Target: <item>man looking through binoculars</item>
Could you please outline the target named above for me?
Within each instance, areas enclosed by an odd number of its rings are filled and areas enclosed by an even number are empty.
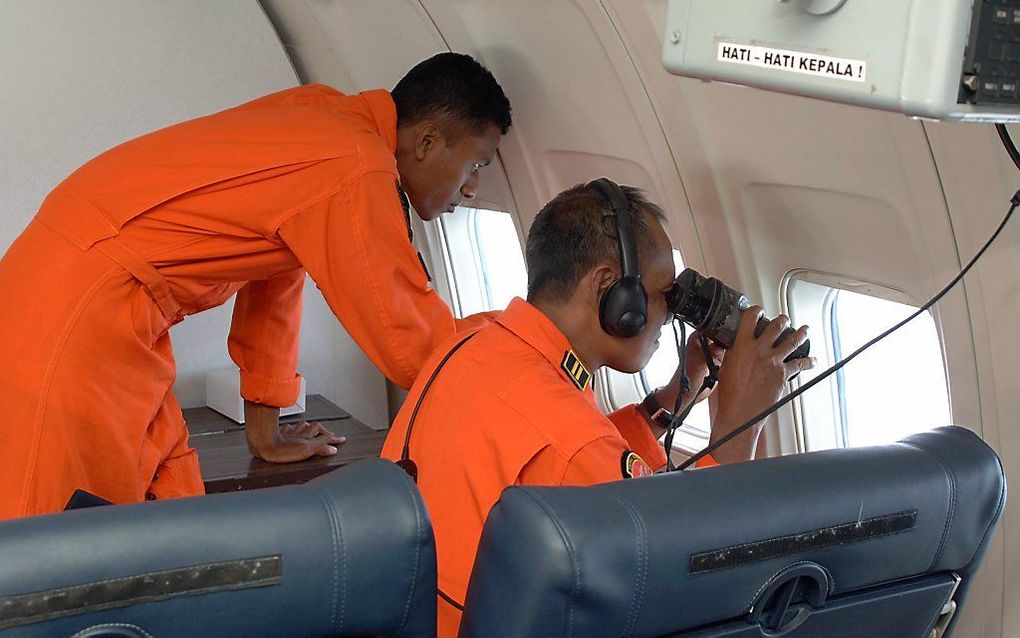
[[[661,224],[663,212],[635,189],[600,180],[564,191],[545,206],[533,222],[527,242],[528,300],[514,299],[494,324],[440,346],[423,368],[387,438],[382,455],[398,462],[416,478],[434,522],[439,568],[439,635],[454,636],[484,520],[503,488],[512,485],[586,485],[647,474],[667,464],[657,439],[665,432],[645,407],[630,405],[605,416],[596,408],[591,376],[604,365],[627,373],[642,370],[656,349],[661,326],[673,316],[666,304],[675,276],[670,243]],[[783,315],[768,323],[757,338],[754,329],[762,309],[754,306],[742,314],[733,348],[726,353],[715,392],[718,405],[711,433],[714,441],[781,398],[786,379],[814,365],[808,357],[783,361],[806,340],[806,326],[781,337],[790,322]],[[726,463],[751,459],[760,429],[759,425],[720,449],[714,461]],[[692,388],[698,390],[709,368],[699,343],[693,339],[687,345],[686,370]],[[679,369],[670,383],[652,394],[658,405],[672,407],[682,384]],[[709,352],[721,360],[722,349],[714,345]]]

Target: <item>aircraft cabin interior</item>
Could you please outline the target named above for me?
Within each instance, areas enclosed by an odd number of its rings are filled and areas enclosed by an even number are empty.
[[[391,425],[429,405],[423,398],[443,365],[469,381],[466,358],[432,351],[410,391],[384,373],[358,333],[386,322],[336,312],[327,279],[310,265],[302,283],[294,404],[279,411],[282,431],[299,435],[310,421],[346,439],[330,454],[290,463],[263,462],[250,449],[251,416],[237,362],[235,297],[194,315],[169,327],[172,419],[184,415],[186,446],[196,450],[204,497],[162,498],[156,488],[125,504],[94,506],[88,490],[65,511],[4,514],[0,523],[0,636],[436,636],[463,636],[890,637],[1015,638],[1020,630],[1020,512],[1005,479],[1020,469],[1020,221],[1009,220],[1020,194],[1020,1],[1004,0],[3,0],[0,11],[0,291],[0,407],[20,402],[19,371],[46,370],[46,384],[65,373],[30,353],[49,336],[48,310],[59,292],[28,301],[34,288],[88,274],[48,251],[16,252],[78,168],[136,138],[306,84],[350,95],[392,88],[417,64],[443,52],[465,53],[488,69],[509,100],[513,121],[455,209],[425,222],[408,183],[407,228],[429,283],[458,321],[485,312],[494,323],[528,301],[528,238],[537,216],[559,193],[602,177],[639,190],[661,209],[676,276],[691,270],[693,303],[734,305],[732,331],[748,304],[807,328],[813,365],[781,383],[783,404],[758,415],[752,461],[726,464],[712,426],[722,399],[713,395],[670,422],[657,445],[667,472],[625,449],[621,480],[568,488],[509,480],[484,522],[479,548],[454,593],[446,570],[450,525],[433,505],[427,460],[408,473],[409,425],[399,468],[383,450]],[[708,325],[668,295],[641,306],[666,312],[656,349],[639,372],[586,368],[571,349],[549,364],[569,391],[588,391],[601,414],[617,415],[672,383],[692,352],[709,358],[710,339],[685,350],[681,340]],[[114,395],[102,404],[110,418],[140,411],[145,382],[101,368],[118,350],[99,333],[120,321],[113,310],[83,343],[72,381],[85,396]],[[6,411],[0,447],[12,449],[34,438],[33,418],[75,406],[51,394],[29,412]],[[389,249],[368,255],[343,224],[327,235],[342,263],[381,263]],[[129,199],[143,188],[140,170],[108,171],[103,188]],[[380,303],[375,283],[353,283],[342,293],[366,309]],[[1,502],[48,475],[37,472],[21,483],[0,472]],[[526,396],[476,419],[502,423],[531,400]],[[150,174],[170,180],[181,159],[157,154]],[[447,436],[441,444],[452,457],[472,454],[469,441]],[[492,345],[491,375],[518,366]],[[203,166],[248,162],[227,149]],[[617,231],[612,249],[624,259],[625,231]],[[463,349],[482,359],[484,336]],[[52,434],[69,448],[88,442]],[[4,275],[15,258],[22,275]]]

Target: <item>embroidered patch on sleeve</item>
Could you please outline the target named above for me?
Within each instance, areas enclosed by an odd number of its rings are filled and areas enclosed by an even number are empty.
[[[623,478],[636,478],[653,475],[653,473],[650,467],[637,453],[628,450],[623,453],[621,460],[621,466]]]
[[[567,350],[564,355],[561,365],[561,367],[579,390],[585,390],[591,378],[591,374],[579,360],[572,350]]]

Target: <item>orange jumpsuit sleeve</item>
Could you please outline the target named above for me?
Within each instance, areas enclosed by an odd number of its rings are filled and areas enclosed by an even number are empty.
[[[662,445],[653,435],[645,419],[637,409],[637,404],[632,404],[607,415],[638,455],[650,465],[654,472],[665,468],[667,460]],[[695,463],[694,467],[699,468],[712,467],[719,464],[710,453]]]
[[[720,465],[711,454],[707,454],[703,457],[694,463],[694,467],[699,468],[714,467]]]
[[[650,459],[639,451],[626,447],[623,441],[616,437],[609,436],[598,439],[583,446],[568,462],[560,483],[565,486],[583,486],[624,479],[622,463],[624,455],[634,450],[654,471],[665,465],[665,454],[660,446],[656,456]],[[715,464],[714,459],[704,462],[711,457],[706,457],[697,463],[696,467],[709,467]],[[532,462],[537,465],[541,463],[541,459]]]
[[[296,371],[298,357],[302,294],[305,278],[305,270],[296,268],[263,280],[251,281],[239,290],[235,303],[228,344],[229,354],[240,369],[240,390],[243,398],[256,403],[284,408],[294,403],[300,390],[300,378]]]
[[[279,226],[278,233],[318,286],[333,312],[359,346],[388,379],[404,389],[409,388],[433,348],[462,327],[474,326],[485,318],[474,317],[456,321],[448,306],[430,286],[427,275],[408,236],[408,230],[396,188],[396,176],[390,171],[374,170],[354,179],[331,197],[293,215]]]
[[[631,450],[635,452],[655,471],[665,467],[667,460],[662,445],[654,436],[646,420],[637,409],[637,404],[631,404],[613,412],[607,416],[613,423],[630,446]]]
[[[622,465],[624,456],[629,451],[625,441],[615,436],[607,436],[595,440],[581,447],[570,459],[567,464],[563,475],[560,484],[566,486],[583,486],[625,479]]]

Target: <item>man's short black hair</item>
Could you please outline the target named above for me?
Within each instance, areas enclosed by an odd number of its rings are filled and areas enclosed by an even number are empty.
[[[564,300],[572,294],[581,278],[597,264],[608,262],[619,264],[619,248],[612,208],[606,197],[593,186],[581,183],[561,193],[543,207],[532,224],[526,243],[526,255],[528,278],[528,300]],[[646,216],[661,220],[666,219],[662,209],[648,200],[640,189],[627,186],[620,187],[636,214],[632,216],[634,233],[639,255],[646,253],[655,244]]]
[[[503,90],[490,72],[468,54],[448,52],[438,54],[417,64],[401,79],[391,93],[396,106],[398,127],[414,125],[426,117],[445,116],[459,123],[467,123],[477,134],[490,124],[497,126],[502,134],[506,134],[512,123],[510,103]]]

